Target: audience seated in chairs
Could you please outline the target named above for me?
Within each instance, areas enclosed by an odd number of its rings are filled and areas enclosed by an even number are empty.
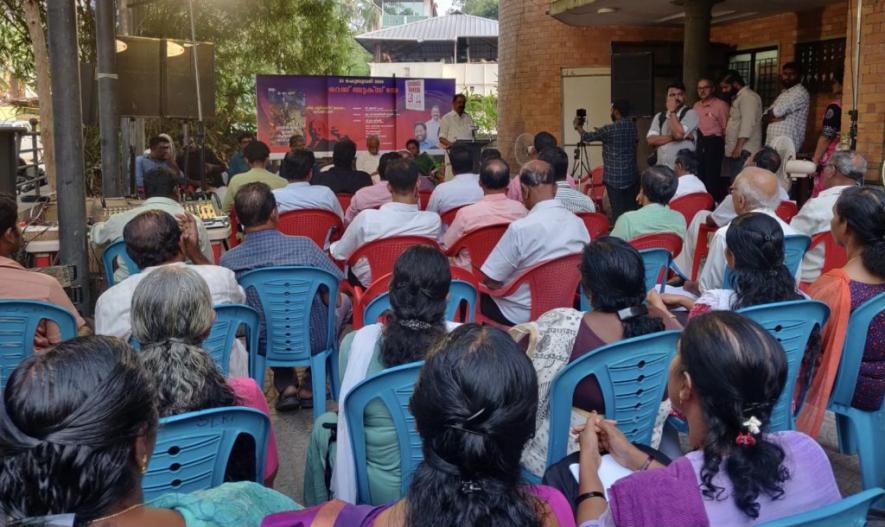
[[[449,150],[448,154],[454,176],[451,180],[439,184],[433,191],[426,210],[440,214],[456,208],[475,203],[483,198],[483,192],[479,184],[479,175],[474,172],[474,160],[471,150],[467,145],[455,143]]]
[[[305,266],[318,268],[333,274],[340,279],[344,275],[317,245],[306,237],[284,235],[276,229],[278,219],[277,204],[269,187],[261,183],[253,183],[243,187],[236,198],[235,205],[237,216],[245,230],[245,237],[242,243],[224,254],[219,264],[240,276],[245,272],[260,268],[278,266]],[[299,391],[296,375],[292,368],[272,368],[274,376],[274,385],[278,393],[276,410],[285,411],[312,407],[312,396],[309,379],[305,381]],[[325,349],[327,329],[327,298],[322,298],[322,293],[314,299],[310,312],[311,322],[311,348],[315,350]],[[260,313],[260,351],[266,347],[265,318],[257,292],[251,289],[246,292],[248,304]],[[350,304],[342,296],[338,300],[339,323],[347,314]]]
[[[312,151],[303,148],[287,154],[281,163],[279,175],[289,182],[287,186],[273,190],[279,214],[294,210],[305,209],[323,209],[334,213],[343,218],[344,214],[340,204],[334,193],[327,187],[320,185],[311,185],[310,182],[313,176],[313,168],[315,164],[315,157]]]
[[[668,204],[674,195],[678,186],[677,176],[672,169],[663,165],[658,165],[647,168],[642,174],[640,180],[640,190],[636,200],[641,207],[637,210],[625,212],[615,222],[611,235],[628,241],[642,235],[663,232],[676,234],[681,238],[685,238],[686,230],[685,219],[682,214],[669,208]]]
[[[140,345],[139,358],[149,375],[153,377],[157,389],[159,417],[164,417],[200,410],[228,406],[246,406],[254,408],[270,416],[264,393],[250,377],[232,377],[225,380],[213,359],[200,345],[211,330],[215,317],[211,296],[205,281],[192,270],[182,266],[164,266],[151,273],[136,287],[132,299],[132,332]],[[255,447],[250,438],[238,438],[228,463],[226,481],[255,481]],[[272,483],[278,467],[275,439],[271,428],[267,448],[267,460],[264,472],[267,482]]]
[[[501,159],[491,159],[483,164],[480,171],[479,184],[484,194],[483,198],[474,204],[465,206],[458,211],[453,222],[446,231],[442,239],[443,245],[449,247],[466,233],[481,227],[501,223],[510,223],[525,216],[528,212],[522,203],[508,198],[505,193],[510,179],[510,170],[508,164]],[[458,262],[464,266],[469,266],[469,256],[466,262]]]
[[[692,269],[695,249],[700,225],[705,223],[709,227],[715,229],[726,225],[739,214],[735,210],[732,194],[728,194],[712,212],[701,211],[697,213],[688,226],[688,232],[684,242],[683,251],[677,256],[675,261],[679,267],[687,272]],[[764,169],[776,174],[781,166],[781,157],[772,147],[764,146],[746,161],[746,166],[753,166]],[[785,190],[779,185],[777,189],[779,202],[790,199]]]
[[[812,437],[793,431],[769,433],[767,429],[770,414],[784,386],[788,368],[780,345],[767,331],[753,321],[731,312],[712,312],[694,318],[685,329],[670,367],[668,391],[673,407],[686,417],[691,452],[664,467],[629,442],[613,423],[593,414],[580,432],[580,493],[596,493],[578,503],[577,522],[584,527],[631,525],[742,525],[759,523],[811,510],[841,499],[827,455]],[[623,466],[636,471],[607,488],[607,501],[598,497],[605,490],[599,479],[600,448],[604,448]]]
[[[829,231],[833,215],[833,207],[843,190],[862,184],[867,167],[867,161],[858,153],[837,151],[830,158],[822,171],[820,180],[823,190],[818,195],[805,203],[797,215],[792,218],[790,225],[799,232],[810,236]],[[812,282],[820,276],[824,260],[824,246],[821,244],[807,251],[801,265],[801,281]]]
[[[557,190],[556,193],[556,199],[561,202],[564,207],[574,213],[591,212],[596,212],[596,208],[592,199],[583,193],[575,189],[573,184],[571,185],[567,183],[568,169],[569,162],[568,157],[564,150],[559,147],[547,147],[538,154],[538,159],[546,162],[552,166],[555,174]]]
[[[138,525],[161,525],[171,527],[206,525],[225,527],[257,526],[265,515],[298,507],[290,498],[253,482],[226,483],[218,487],[192,494],[168,494],[148,504],[142,502],[141,477],[147,467],[154,448],[158,427],[157,394],[153,380],[133,350],[120,339],[101,337],[82,337],[65,342],[46,352],[29,357],[18,366],[7,383],[4,395],[4,411],[0,417],[0,451],[4,454],[0,467],[0,506],[4,516],[15,520],[61,514],[76,514],[74,525],[115,526]]]
[[[802,295],[797,292],[796,281],[785,266],[785,250],[783,230],[773,217],[760,213],[746,213],[733,220],[726,234],[725,260],[732,270],[733,288],[726,284],[721,288],[708,289],[696,300],[677,294],[666,294],[658,296],[656,292],[650,292],[648,301],[659,308],[667,310],[665,305],[682,307],[690,310],[689,317],[716,310],[735,310],[756,305],[802,299]]]
[[[207,230],[200,219],[192,214],[188,213],[178,200],[178,192],[180,180],[176,175],[164,169],[158,169],[148,173],[145,182],[144,188],[147,199],[139,206],[112,216],[107,221],[95,223],[91,230],[91,241],[97,247],[102,247],[123,239],[124,228],[130,221],[143,212],[150,210],[158,210],[163,211],[177,218],[181,224],[187,215],[194,218],[199,248],[206,261],[213,262],[214,256]],[[120,265],[113,275],[117,284],[130,275],[125,265]],[[204,263],[200,260],[193,263]]]
[[[233,207],[236,195],[240,188],[250,183],[259,182],[264,183],[273,189],[279,189],[288,186],[288,181],[281,177],[269,172],[266,168],[270,154],[270,149],[265,143],[258,141],[253,141],[244,148],[244,155],[251,168],[249,171],[234,176],[228,183],[228,189],[223,202],[223,212],[228,215]]]
[[[409,407],[422,440],[424,459],[415,472],[406,496],[399,501],[378,507],[349,505],[336,500],[311,509],[273,515],[267,520],[277,525],[306,525],[319,516],[337,525],[385,526],[428,525],[453,526],[526,526],[563,527],[576,525],[569,505],[561,493],[549,487],[522,485],[520,475],[520,454],[527,441],[532,437],[537,409],[537,380],[529,360],[506,333],[492,327],[468,324],[453,331],[427,359],[416,384]]]
[[[342,193],[353,194],[363,187],[372,186],[372,177],[365,172],[354,169],[354,165],[357,148],[351,139],[342,139],[336,143],[333,149],[333,165],[331,169],[323,171],[314,175],[311,180],[311,185],[322,185],[328,187],[336,194]]]
[[[707,193],[708,191],[703,181],[697,177],[699,163],[697,155],[694,151],[687,149],[682,149],[677,154],[674,166],[674,171],[678,179],[678,183],[676,191],[670,201],[685,195],[695,193]]]
[[[846,249],[848,261],[844,268],[829,271],[820,277],[808,290],[809,295],[828,304],[831,312],[823,333],[824,350],[820,366],[814,374],[808,397],[797,419],[797,428],[816,437],[819,430],[839,365],[848,321],[852,311],[866,301],[885,291],[885,191],[879,188],[869,186],[848,188],[842,192],[835,205],[831,229],[838,244]],[[879,409],[885,396],[885,378],[881,373],[885,367],[885,314],[879,313],[871,324],[858,377],[852,406],[863,410],[872,411]]]
[[[737,213],[758,212],[768,215],[776,220],[782,229],[784,236],[799,234],[796,230],[779,218],[774,212],[780,202],[778,191],[780,186],[776,175],[768,170],[756,167],[747,167],[737,176],[732,184],[731,193]],[[711,240],[707,260],[699,276],[698,288],[701,294],[710,289],[722,289],[726,263],[725,257],[726,237],[729,228],[729,224],[717,230]],[[691,285],[688,289],[694,289]]]
[[[370,324],[346,336],[340,345],[341,401],[358,382],[385,369],[423,359],[437,341],[457,324],[445,322],[446,303],[451,277],[447,258],[438,249],[420,245],[411,247],[397,259],[389,287],[391,308],[384,323]],[[348,438],[342,437],[343,416],[331,412],[323,415],[314,423],[308,448],[304,486],[304,504],[315,505],[329,499],[328,487],[330,483],[335,496],[345,500],[356,498],[356,483],[352,468],[336,463],[339,459],[351,459]],[[367,407],[366,437],[369,446],[367,453],[369,481],[372,496],[384,502],[398,498],[400,490],[400,463],[394,425],[386,409],[378,402]],[[337,422],[337,442],[330,439]],[[331,482],[324,478],[327,473],[333,474]],[[345,411],[339,405],[339,413]]]
[[[533,266],[560,257],[579,253],[590,239],[584,222],[555,199],[557,187],[553,168],[545,161],[535,160],[523,165],[519,175],[524,203],[531,210],[525,217],[515,221],[510,225],[481,268],[482,273],[486,276],[484,283],[490,290],[499,289]],[[481,298],[481,310],[484,315],[497,322],[509,325],[528,322],[531,309],[531,296],[528,285],[524,284],[515,294],[502,298],[494,298],[483,294]]]
[[[353,221],[360,212],[367,209],[376,209],[385,204],[391,202],[392,196],[386,178],[386,168],[390,161],[395,159],[399,159],[403,156],[398,152],[388,152],[380,156],[377,171],[379,181],[370,186],[359,189],[353,196],[345,214],[345,222],[349,224]]]
[[[514,339],[528,344],[527,352],[535,367],[540,384],[548,390],[557,373],[570,362],[602,346],[624,339],[681,327],[670,313],[643,304],[646,297],[644,265],[639,252],[622,239],[604,236],[593,241],[584,248],[581,266],[582,286],[593,310],[585,313],[569,308],[554,309],[541,316],[537,321],[519,325],[510,330]],[[547,454],[549,421],[546,412],[541,412],[535,434],[523,454],[523,465],[538,476],[543,473]],[[574,405],[584,410],[604,413],[604,405],[599,386],[595,379],[589,378],[579,384],[575,392]],[[546,391],[539,394],[539,407],[547,409],[550,393]]]
[[[361,246],[369,241],[396,236],[424,236],[436,240],[440,237],[441,221],[438,214],[419,210],[417,186],[418,172],[414,161],[410,159],[397,159],[390,162],[386,168],[387,181],[392,197],[392,202],[382,205],[378,210],[370,209],[364,211],[356,217],[346,230],[341,239],[331,244],[330,251],[332,257],[338,260],[345,260]],[[365,288],[372,283],[371,273],[367,262],[357,262],[355,266],[350,270],[356,280]]]
[[[22,233],[18,226],[17,203],[15,196],[0,192],[0,300],[36,300],[59,306],[73,315],[80,335],[87,335],[91,333],[91,329],[80,315],[58,281],[52,276],[28,270],[18,263],[15,258],[23,246]],[[35,349],[41,349],[58,343],[61,337],[55,323],[49,323],[48,327],[44,325],[40,326],[34,342]]]
[[[243,304],[246,298],[232,271],[210,263],[204,259],[196,244],[194,220],[187,215],[182,226],[168,213],[158,210],[149,210],[138,215],[125,226],[124,233],[127,253],[142,271],[109,288],[98,297],[95,310],[95,326],[97,334],[117,337],[127,340],[131,334],[130,308],[134,291],[141,281],[154,270],[167,265],[184,266],[185,257],[189,257],[195,264],[187,266],[196,272],[207,283],[214,304]],[[236,343],[231,360],[231,370],[239,375],[246,375],[247,368],[245,350]]]
[[[539,154],[548,148],[554,148],[558,146],[556,139],[550,132],[542,131],[534,136],[533,143],[529,151],[529,157],[532,159],[539,159]],[[520,179],[517,173],[508,185],[507,194],[509,198],[517,201],[524,202],[523,197]],[[566,175],[566,184],[575,189],[576,185],[575,180],[570,175]]]

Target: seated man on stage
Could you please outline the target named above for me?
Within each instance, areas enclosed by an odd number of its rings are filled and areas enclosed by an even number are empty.
[[[280,169],[280,175],[290,183],[285,187],[273,190],[279,213],[303,209],[322,209],[335,213],[339,218],[343,218],[343,212],[339,201],[333,192],[328,187],[310,184],[313,174],[313,168],[315,164],[315,157],[313,151],[301,149],[287,154],[283,160]]]
[[[479,185],[479,175],[473,172],[473,157],[470,149],[465,145],[456,143],[449,148],[449,158],[454,176],[450,181],[441,183],[433,190],[426,210],[440,214],[456,208],[475,203],[483,198],[483,192]]]
[[[545,161],[533,160],[523,166],[519,175],[525,204],[529,210],[528,214],[510,225],[481,268],[482,273],[486,276],[485,285],[493,290],[501,288],[530,267],[543,262],[581,252],[590,239],[586,226],[581,219],[564,207],[555,197],[557,187],[553,168]],[[509,325],[528,322],[531,310],[531,294],[527,284],[523,284],[513,295],[501,298],[482,295],[480,306],[483,314],[494,321]]]
[[[18,263],[14,258],[23,245],[22,233],[18,226],[17,202],[15,196],[0,192],[0,300],[35,300],[53,304],[66,310],[74,316],[78,330],[78,335],[82,336],[91,334],[91,329],[80,315],[58,281],[50,275],[28,270]],[[51,324],[39,326],[34,343],[35,349],[42,349],[59,343],[61,340],[57,325]]]
[[[348,227],[341,239],[331,244],[330,251],[332,257],[338,260],[345,260],[365,243],[379,239],[397,236],[421,236],[436,240],[440,237],[441,221],[438,214],[419,210],[417,184],[419,170],[412,159],[397,159],[390,162],[386,169],[387,183],[393,200],[377,209],[368,209],[361,212]],[[356,262],[351,271],[356,280],[366,288],[371,284],[372,278],[368,262]]]

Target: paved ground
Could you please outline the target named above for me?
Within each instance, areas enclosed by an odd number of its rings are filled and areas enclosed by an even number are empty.
[[[307,443],[312,423],[312,410],[303,410],[277,415],[273,408],[273,396],[270,395],[273,427],[275,431],[280,458],[280,468],[275,483],[275,488],[300,503],[303,501],[303,477]],[[819,439],[822,443],[830,459],[841,493],[845,496],[859,492],[861,485],[857,457],[843,455],[838,452],[836,434],[832,415],[828,414]],[[881,521],[871,521],[868,525],[872,527],[885,527],[885,518]],[[268,385],[268,393],[273,392]]]

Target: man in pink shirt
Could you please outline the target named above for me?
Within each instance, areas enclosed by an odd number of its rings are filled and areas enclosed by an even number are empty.
[[[379,160],[377,171],[379,177],[379,181],[370,186],[359,189],[353,196],[344,218],[345,225],[350,224],[361,211],[368,209],[376,209],[383,205],[392,201],[392,197],[387,182],[385,172],[387,164],[392,160],[401,158],[403,156],[398,152],[394,151],[383,154]]]
[[[550,132],[542,131],[535,135],[532,147],[530,151],[530,155],[531,159],[537,159],[541,152],[548,148],[554,148],[558,146],[556,138]],[[517,201],[522,202],[521,185],[518,175],[510,181],[506,191],[507,198]],[[570,174],[566,174],[566,182],[570,188],[576,188],[576,183]]]
[[[730,107],[727,103],[715,95],[715,85],[709,78],[702,78],[698,80],[697,90],[699,98],[692,109],[697,113],[699,122],[696,152],[699,160],[699,168],[697,176],[702,180],[708,190],[716,200],[721,200],[730,182],[723,182],[720,178],[721,167],[724,155],[725,139],[725,131],[729,116]]]
[[[509,223],[526,215],[527,210],[522,203],[508,198],[506,194],[508,184],[510,180],[510,172],[508,164],[500,159],[492,159],[481,166],[479,183],[485,195],[480,201],[462,208],[458,211],[453,222],[442,238],[443,245],[450,246],[466,233],[484,226],[502,223]],[[457,261],[458,265],[469,267],[469,255],[460,254]]]

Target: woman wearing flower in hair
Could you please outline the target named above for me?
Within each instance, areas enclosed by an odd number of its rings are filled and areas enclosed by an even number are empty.
[[[554,309],[541,316],[537,321],[515,326],[510,332],[514,339],[524,345],[537,373],[539,408],[546,409],[549,404],[550,389],[555,375],[570,362],[605,345],[624,339],[681,327],[672,314],[644,304],[646,298],[644,264],[637,250],[619,238],[604,236],[594,240],[584,248],[581,265],[582,287],[593,309],[586,313],[570,308]],[[536,425],[536,433],[523,453],[522,463],[525,468],[539,477],[543,475],[546,463],[549,424],[547,411],[540,411]],[[605,409],[601,391],[595,378],[591,377],[580,383],[575,390],[574,406],[583,410],[604,413]],[[657,437],[669,411],[668,407],[661,411],[661,426],[657,427]],[[660,440],[652,439],[653,447]]]
[[[341,391],[339,401],[343,401],[347,393],[361,381],[388,368],[422,360],[430,350],[454,325],[445,321],[445,311],[451,276],[447,259],[439,250],[425,246],[413,246],[396,260],[389,288],[391,309],[383,323],[371,324],[345,336],[340,347]],[[308,448],[304,480],[304,503],[310,507],[334,497],[352,503],[356,497],[356,483],[349,434],[343,415],[344,407],[339,405],[338,413],[326,412],[314,423]],[[400,460],[393,421],[382,403],[376,401],[368,405],[366,412],[367,467],[371,495],[379,503],[396,500],[400,493]],[[335,432],[336,441],[331,438],[333,428]]]
[[[580,466],[577,520],[580,527],[645,526],[678,525],[682,527],[753,525],[804,512],[838,501],[841,497],[826,454],[813,438],[796,431],[767,433],[770,414],[784,386],[788,368],[781,346],[765,329],[748,319],[729,311],[718,311],[693,317],[682,334],[669,370],[668,393],[674,407],[687,417],[689,443],[692,451],[663,468],[630,443],[614,424],[594,414],[580,431]],[[637,471],[604,489],[597,474],[600,463],[600,448],[608,451],[621,465]]]

